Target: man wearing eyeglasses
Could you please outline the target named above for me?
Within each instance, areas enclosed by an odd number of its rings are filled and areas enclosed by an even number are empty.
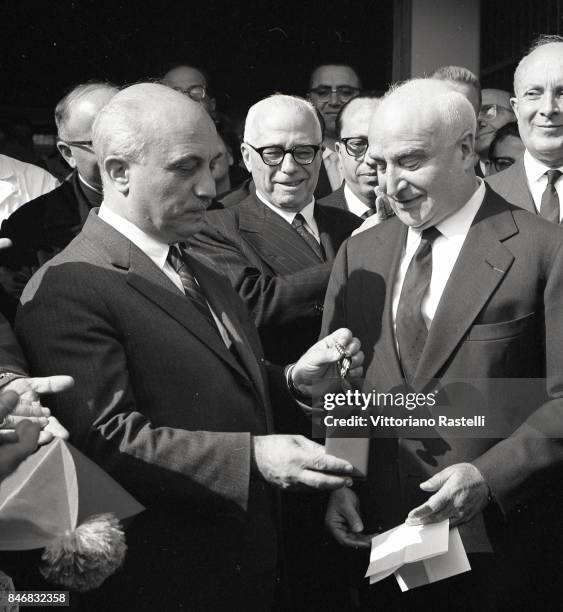
[[[345,211],[316,205],[313,194],[321,165],[322,143],[320,123],[312,105],[304,99],[276,94],[259,102],[250,108],[246,120],[242,152],[244,162],[252,177],[257,191],[238,204],[227,209],[208,212],[206,228],[191,240],[195,255],[213,263],[215,267],[227,276],[247,306],[259,330],[266,358],[273,363],[283,364],[291,361],[317,338],[320,328],[323,301],[333,259],[340,245],[360,223],[360,219]]]
[[[376,213],[375,204],[375,188],[377,184],[377,171],[366,163],[365,154],[368,147],[368,130],[371,117],[380,100],[374,96],[359,96],[344,104],[336,118],[336,133],[337,137],[335,148],[340,160],[344,181],[338,189],[328,196],[320,200],[319,204],[333,206],[347,210],[364,220]]]
[[[201,103],[212,117],[216,107],[216,102],[215,98],[209,96],[208,80],[205,75],[200,69],[187,65],[177,65],[169,70],[162,79],[162,83],[186,95],[195,101]]]
[[[475,145],[475,149],[479,158],[478,175],[487,176],[489,163],[488,155],[490,146],[497,131],[506,124],[515,120],[515,116],[510,103],[510,96],[509,92],[498,89],[482,89],[482,102],[480,111],[478,117],[478,126]]]
[[[525,147],[525,152],[511,167],[487,180],[491,187],[512,204],[522,207],[555,223],[561,223],[562,217],[561,199],[563,195],[563,122],[563,37],[555,35],[544,35],[533,44],[531,52],[520,61],[514,75],[514,97],[511,102],[517,117],[520,136]]]
[[[3,286],[8,295],[2,296],[0,308],[9,319],[13,319],[19,297],[32,272],[66,246],[79,232],[92,208],[100,205],[103,198],[101,178],[95,154],[92,148],[91,135],[92,124],[98,112],[118,91],[118,87],[106,82],[96,82],[77,85],[59,101],[55,109],[55,121],[58,131],[57,148],[72,170],[68,178],[57,188],[26,203],[2,223],[0,230],[0,244],[4,247],[0,251],[0,273]]]
[[[344,104],[359,94],[361,86],[359,77],[354,69],[348,65],[334,64],[324,64],[314,69],[311,75],[308,98],[321,114],[325,124],[325,134],[323,143],[325,147],[322,157],[323,165],[319,182],[326,182],[327,194],[339,188],[343,179],[339,158],[335,148],[335,144],[337,136],[336,129],[336,117]],[[317,195],[321,197],[318,188]],[[325,170],[327,177],[323,176]]]

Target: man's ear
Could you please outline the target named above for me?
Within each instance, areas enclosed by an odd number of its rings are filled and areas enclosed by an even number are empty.
[[[518,100],[516,97],[512,97],[511,99],[510,97],[510,103],[517,120],[519,119],[518,106]]]
[[[471,132],[468,132],[462,136],[458,142],[461,152],[462,156],[462,160],[468,168],[473,166],[475,162],[475,134]]]
[[[130,170],[130,163],[122,158],[117,156],[109,156],[103,161],[104,170],[116,190],[124,194],[127,194],[129,190]]]
[[[62,141],[58,141],[56,146],[59,151],[61,155],[67,163],[72,169],[76,168],[76,161],[73,156],[71,148],[66,143]]]
[[[252,172],[252,168],[250,151],[246,144],[242,142],[241,147],[242,158],[247,170],[251,173]]]

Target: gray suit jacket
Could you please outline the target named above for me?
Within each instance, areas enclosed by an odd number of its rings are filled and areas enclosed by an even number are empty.
[[[495,192],[510,203],[530,211],[535,214],[538,213],[528,186],[523,160],[523,155],[511,166],[502,172],[486,177],[486,181]]]

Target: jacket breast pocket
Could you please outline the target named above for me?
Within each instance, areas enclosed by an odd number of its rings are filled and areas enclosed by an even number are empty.
[[[522,335],[529,326],[533,324],[535,317],[535,311],[522,317],[506,321],[491,323],[474,325],[470,330],[466,337],[466,341],[487,341],[508,339]]]

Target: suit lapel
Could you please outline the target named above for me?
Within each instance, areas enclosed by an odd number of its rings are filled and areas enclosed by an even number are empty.
[[[384,276],[384,287],[379,286],[370,278],[371,274],[363,275],[360,291],[360,299],[364,321],[364,326],[367,331],[370,345],[377,348],[374,352],[374,357],[377,361],[376,367],[384,376],[377,376],[378,380],[384,378],[387,389],[402,383],[403,376],[396,348],[392,314],[393,289],[406,238],[407,228],[398,219],[393,219],[387,222],[386,232],[380,232],[375,236],[373,248],[365,254],[363,269],[377,276]],[[374,313],[378,310],[376,306],[380,303],[382,298],[385,300],[382,308],[381,327],[378,337]]]
[[[498,184],[503,196],[508,202],[537,214],[537,210],[530,191],[527,181],[526,173],[524,165],[523,156],[521,156],[516,162],[505,171],[491,177],[491,184],[494,185]]]
[[[415,388],[421,386],[426,381],[437,376],[440,369],[455,350],[464,337],[482,309],[509,269],[514,259],[512,254],[501,242],[518,232],[512,213],[506,207],[505,203],[488,189],[484,201],[468,233],[458,258],[439,302],[417,370],[413,384]]]
[[[324,250],[327,261],[334,261],[338,247],[344,240],[347,228],[340,226],[335,226],[331,221],[331,217],[323,207],[317,203],[315,206],[314,216],[318,227],[320,242]]]
[[[200,285],[214,312],[224,326],[237,352],[249,378],[253,381],[256,388],[264,405],[268,404],[269,400],[266,396],[265,383],[258,361],[257,356],[248,337],[234,315],[234,310],[231,303],[235,297],[234,291],[225,292],[225,287],[216,281],[204,265],[192,257],[187,256]],[[260,351],[259,345],[255,350]]]
[[[291,273],[299,271],[304,268],[319,264],[319,260],[311,249],[290,224],[260,201],[254,196],[250,196],[239,205],[239,229],[246,241],[252,246],[262,259],[271,266],[274,271],[281,273]]]

